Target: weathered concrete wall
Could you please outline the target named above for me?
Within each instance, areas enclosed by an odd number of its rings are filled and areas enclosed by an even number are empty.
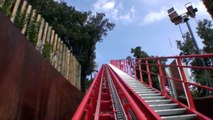
[[[0,77],[0,118],[4,120],[57,120],[70,119],[74,113],[77,107],[81,101],[83,94],[77,89],[73,86],[50,64],[44,59],[41,55],[33,46],[10,21],[1,11],[0,13]]]

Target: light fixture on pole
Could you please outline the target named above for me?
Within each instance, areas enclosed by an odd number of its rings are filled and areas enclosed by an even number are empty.
[[[185,4],[185,8],[187,9],[187,12],[183,13],[184,14],[178,15],[179,14],[175,11],[174,7],[170,8],[167,12],[168,12],[168,16],[169,16],[171,21],[176,25],[183,23],[186,23],[187,27],[192,38],[192,40],[194,44],[196,51],[197,54],[200,54],[201,52],[196,41],[193,33],[189,23],[189,21],[188,23],[189,17],[194,18],[195,18],[196,14],[196,13],[198,10],[197,8],[193,8],[192,4],[191,3],[190,1],[189,3]],[[205,77],[206,85],[209,86],[210,86],[210,82],[208,80],[208,73],[205,69]],[[203,59],[201,59],[203,65],[205,68],[205,63]]]

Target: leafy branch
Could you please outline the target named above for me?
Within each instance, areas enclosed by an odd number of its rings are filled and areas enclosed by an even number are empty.
[[[6,1],[2,1],[0,4],[0,10],[4,11],[4,12],[7,16],[11,17],[11,10],[10,10],[14,2],[14,0],[8,0]]]
[[[36,47],[36,46],[38,35],[39,28],[40,24],[41,23],[36,20],[36,16],[34,16],[31,21],[26,30],[26,36],[31,43]],[[28,19],[31,19],[29,16]]]
[[[49,43],[48,42],[44,42],[46,43],[43,45],[42,53],[45,58],[49,61],[50,61],[51,54],[51,50],[53,46]]]

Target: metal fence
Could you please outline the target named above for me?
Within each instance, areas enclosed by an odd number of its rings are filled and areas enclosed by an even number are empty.
[[[172,98],[173,99],[177,100],[178,103],[182,103],[188,106],[190,110],[194,110],[197,109],[197,110],[202,112],[198,106],[199,104],[194,105],[194,101],[196,101],[196,99],[201,99],[205,102],[206,98],[212,98],[213,92],[213,88],[210,83],[207,85],[207,82],[211,83],[212,79],[212,69],[213,71],[212,62],[210,66],[202,66],[186,64],[182,63],[183,59],[194,59],[198,60],[202,59],[206,59],[212,60],[213,56],[213,54],[203,54],[201,55],[194,55],[178,56],[160,57],[156,57],[136,59],[130,59],[112,60],[109,62],[113,65],[137,79],[151,88],[153,88],[162,93],[162,95],[168,96]],[[200,83],[196,78],[191,72],[193,70],[198,70],[202,73],[207,72],[208,74],[208,81],[206,81],[206,83]],[[205,78],[200,78],[200,80],[203,79],[202,81],[205,81]]]

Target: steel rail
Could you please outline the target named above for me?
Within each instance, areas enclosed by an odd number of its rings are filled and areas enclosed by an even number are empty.
[[[111,93],[111,97],[113,101],[113,105],[115,112],[115,116],[117,120],[126,120],[127,118],[127,117],[125,113],[120,100],[119,99],[118,94],[112,81],[112,79],[109,73],[109,71],[110,70],[106,69],[107,78],[109,85],[109,86]]]

